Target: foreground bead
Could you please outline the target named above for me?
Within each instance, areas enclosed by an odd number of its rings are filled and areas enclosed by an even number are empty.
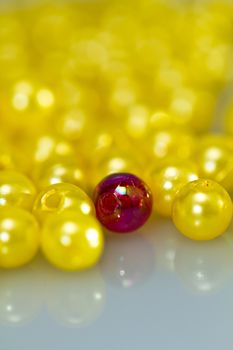
[[[78,187],[72,184],[66,183],[61,183],[59,184],[51,185],[44,190],[39,193],[35,201],[33,208],[33,212],[34,214],[40,222],[44,222],[51,214],[57,214],[67,209],[76,211],[78,215],[80,213],[84,215],[94,214],[95,210],[94,205],[92,201],[85,192]]]
[[[21,266],[29,262],[36,254],[38,250],[39,246],[39,227],[35,219],[31,214],[24,210],[19,208],[13,207],[7,207],[5,208],[1,208],[0,213],[0,267],[7,268],[13,268]]]
[[[180,190],[176,196],[173,204],[172,213],[173,221],[177,228],[186,236],[195,240],[209,240],[219,236],[224,233],[231,221],[232,217],[232,202],[230,196],[222,186],[211,180],[200,179],[187,184]]]
[[[127,233],[136,230],[144,224],[150,216],[152,208],[152,197],[151,192],[147,185],[140,179],[134,175],[127,173],[120,173],[116,174],[113,174],[103,179],[95,189],[94,199],[97,217],[102,224],[109,230],[121,233]]]
[[[59,214],[53,215],[45,222],[42,232],[42,249],[44,254],[51,263],[57,267],[66,270],[77,270],[89,268],[97,263],[103,251],[104,241],[102,230],[97,220],[91,216],[86,216],[76,212],[77,211],[65,211]]]

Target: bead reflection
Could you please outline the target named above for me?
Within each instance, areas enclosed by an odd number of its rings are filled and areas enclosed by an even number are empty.
[[[233,265],[232,250],[224,234],[223,236],[212,241],[204,242],[198,242],[192,241],[181,236],[178,244],[176,257],[175,260],[175,265],[176,271],[185,284],[195,292],[202,294],[208,294],[217,291],[223,287],[233,275]]]
[[[171,272],[175,272],[175,261],[177,253],[177,248],[178,242],[180,238],[180,234],[175,229],[171,221],[170,220],[160,219],[159,221],[151,225],[150,236],[155,246],[156,265],[160,266],[159,268],[167,270]]]
[[[13,270],[0,270],[0,324],[11,326],[20,326],[31,322],[35,318],[36,318],[42,308],[44,295],[43,294],[43,276],[41,273],[43,270],[43,264],[39,257],[29,265],[19,269]]]
[[[105,251],[101,263],[102,270],[105,278],[107,280],[113,285],[122,288],[129,289],[138,285],[139,285],[149,278],[149,276],[153,273],[154,265],[154,249],[149,239],[140,233],[132,235],[116,236],[109,234],[106,241]]]
[[[99,271],[98,267],[79,273],[70,273],[57,270],[51,267],[48,275],[49,281],[46,300],[50,316],[59,323],[67,327],[73,327],[77,328],[87,326],[89,325],[99,318],[103,310],[105,304],[106,296],[105,284]]]

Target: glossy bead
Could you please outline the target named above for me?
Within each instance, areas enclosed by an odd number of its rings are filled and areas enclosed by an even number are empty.
[[[96,264],[100,258],[103,250],[104,240],[102,230],[97,220],[93,217],[84,215],[75,211],[65,211],[57,215],[53,215],[46,221],[42,231],[42,236],[41,240],[42,246],[42,250],[47,259],[54,265],[59,268],[67,270],[79,270],[88,268]]]
[[[64,164],[74,164],[77,156],[73,147],[70,143],[63,139],[59,138],[52,134],[46,134],[46,133],[39,136],[35,138],[30,138],[26,139],[23,143],[22,148],[24,152],[27,156],[29,165],[29,170],[32,174],[32,176],[36,181],[43,171],[46,166],[52,166],[50,165],[62,162]]]
[[[94,159],[93,170],[91,174],[91,183],[93,187],[98,183],[105,177],[112,174],[119,173],[128,172],[140,176],[141,170],[142,167],[139,164],[138,160],[132,156],[132,152],[121,151],[117,150],[112,151],[108,150],[110,151],[104,156]]]
[[[171,213],[172,204],[176,194],[182,186],[189,182],[193,181],[198,179],[198,175],[197,168],[194,163],[188,162],[178,162],[174,161],[167,164],[158,169],[156,168],[150,172],[150,182],[152,190],[153,195],[155,199],[154,204],[155,209],[157,213],[163,216],[170,217]]]
[[[226,230],[230,223],[232,218],[232,202],[230,196],[222,186],[211,180],[200,179],[195,181],[194,181],[187,184],[178,192],[173,203],[172,214],[173,222],[181,233],[190,238],[196,240],[209,240],[221,235]]]
[[[211,179],[221,184],[225,188],[229,191],[233,189],[233,138],[229,137],[225,135],[207,135],[199,142],[197,150],[195,154],[195,160],[197,164],[200,177]]]
[[[33,216],[25,210],[18,208],[7,207],[0,210],[0,267],[9,268],[13,268],[18,267],[27,263],[35,256],[38,250],[39,246],[39,227],[37,222]]]
[[[35,201],[33,208],[33,212],[39,221],[43,222],[52,214],[56,214],[60,213],[65,210],[71,209],[77,212],[77,214],[89,215],[95,213],[94,204],[85,192],[76,186],[71,184],[65,183],[58,184],[52,185],[41,191],[38,195]]]
[[[152,208],[152,196],[149,187],[140,179],[134,175],[127,173],[118,173],[110,175],[102,180],[95,189],[94,195],[94,199],[97,217],[102,224],[109,230],[120,233],[127,233],[136,230],[144,224],[150,216]]]
[[[148,153],[148,154],[154,161],[158,161],[163,160],[169,157],[170,158],[174,157],[177,159],[189,159],[193,153],[195,149],[195,137],[191,133],[186,130],[175,128],[171,128],[169,129],[162,129],[154,132],[154,133],[148,140],[145,145],[145,149]]]
[[[7,206],[5,205],[15,206],[30,210],[32,207],[34,199],[36,195],[36,189],[32,182],[24,175],[15,171],[6,170],[4,171],[0,171],[0,206]]]
[[[57,163],[50,165],[46,164],[39,172],[38,177],[35,181],[37,186],[41,190],[51,185],[61,183],[70,183],[79,187],[83,189],[87,189],[87,181],[85,172],[83,166],[79,164],[67,164],[64,162]]]

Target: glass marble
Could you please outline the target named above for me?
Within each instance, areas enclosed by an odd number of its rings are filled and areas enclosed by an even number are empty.
[[[172,215],[173,221],[178,230],[187,237],[194,240],[210,240],[223,234],[230,224],[232,217],[232,202],[230,197],[226,190],[219,184],[211,180],[201,179],[194,181],[187,184],[178,192],[173,203],[172,210]]]
[[[127,173],[116,173],[104,178],[97,186],[94,192],[94,200],[97,218],[108,230],[120,233],[125,233],[133,231],[142,226],[148,219],[151,213],[152,207],[152,195],[150,189],[143,181],[133,174]]]
[[[14,171],[9,170],[0,171],[0,206],[15,206],[20,207],[24,209],[31,210],[36,194],[36,189],[34,185],[31,180],[27,178],[24,174]]]
[[[39,230],[39,226],[36,220],[33,215],[26,211],[20,208],[12,207],[6,207],[0,209],[0,267],[7,268],[14,268],[19,267],[31,261],[36,254],[39,248],[40,239]]]
[[[40,222],[44,222],[51,214],[56,214],[60,213],[65,210],[70,209],[75,211],[84,215],[89,215],[95,213],[94,205],[92,201],[85,192],[78,187],[74,185],[67,183],[61,183],[59,184],[55,184],[48,187],[40,192],[37,197],[34,204],[33,209],[34,214]]]
[[[101,257],[104,245],[104,239],[101,227],[98,222],[94,217],[84,215],[75,211],[68,210],[56,215],[52,215],[45,223],[42,230],[41,244],[43,253],[52,264],[61,269],[68,270],[80,270],[89,268],[96,264]]]

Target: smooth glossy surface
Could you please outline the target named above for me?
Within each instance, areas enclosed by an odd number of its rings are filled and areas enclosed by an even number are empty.
[[[2,208],[0,211],[0,267],[7,268],[13,268],[21,266],[29,262],[36,254],[39,248],[39,228],[38,224],[33,216],[29,213],[22,209],[9,207],[10,208]]]
[[[50,217],[45,223],[42,230],[41,244],[43,253],[52,264],[59,268],[67,270],[80,270],[89,268],[96,264],[100,258],[103,250],[104,243],[104,239],[101,227],[96,219],[91,216],[86,216],[75,211],[64,211],[63,213],[57,214]]]
[[[49,186],[44,190],[40,192],[35,201],[33,208],[33,212],[36,217],[43,223],[51,214],[58,214],[67,209],[71,209],[77,212],[77,214],[82,213],[80,214],[87,215],[94,214],[95,210],[94,205],[92,201],[85,192],[76,186],[68,183],[62,183]]]
[[[229,191],[233,189],[233,138],[231,138],[226,135],[206,135],[202,139],[198,145],[197,154],[196,152],[195,159],[197,164],[200,177],[207,178],[211,179],[219,183]]]
[[[181,187],[187,183],[198,179],[198,175],[197,168],[194,163],[187,162],[176,162],[175,160],[170,162],[166,165],[158,169],[156,168],[150,172],[150,182],[154,198],[154,207],[157,213],[163,216],[169,217],[171,216],[172,206],[175,196]]]
[[[187,130],[176,128],[169,128],[165,129],[162,129],[154,132],[146,142],[146,149],[148,154],[155,163],[168,158],[185,159],[189,159],[193,153],[195,149],[196,145],[196,140],[193,134],[192,134]]]
[[[230,196],[222,186],[211,180],[200,179],[185,185],[177,194],[173,203],[172,214],[173,221],[177,228],[186,236],[195,240],[209,240],[221,235],[228,227],[232,219],[232,202]]]
[[[45,188],[51,185],[61,183],[70,183],[84,189],[87,187],[87,182],[84,169],[81,165],[73,164],[60,163],[56,163],[51,165],[45,165],[45,166],[37,180],[36,183],[39,189],[43,190]]]
[[[97,217],[102,224],[109,230],[120,233],[127,233],[136,230],[144,224],[150,216],[152,208],[152,195],[148,186],[140,179],[134,175],[127,173],[116,173],[118,174],[113,174],[103,179],[96,188],[94,194],[94,199]]]
[[[33,202],[36,195],[36,189],[33,183],[24,175],[18,172],[14,171],[9,171],[0,171],[0,206],[15,206],[30,210],[32,208]]]

